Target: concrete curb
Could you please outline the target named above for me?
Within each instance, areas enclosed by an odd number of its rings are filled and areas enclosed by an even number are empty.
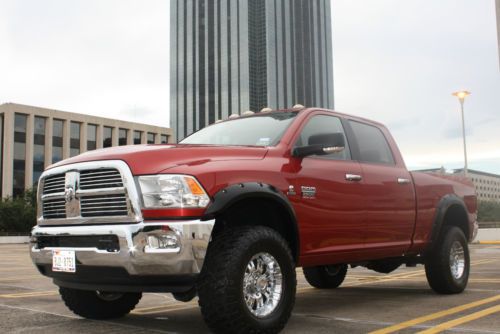
[[[0,244],[22,244],[29,243],[29,236],[0,236]]]
[[[500,245],[500,241],[495,240],[487,241],[489,240],[483,240],[485,241],[480,241],[476,242],[479,244],[490,245]]]

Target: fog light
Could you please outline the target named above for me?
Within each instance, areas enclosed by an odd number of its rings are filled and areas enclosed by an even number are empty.
[[[180,252],[180,241],[178,237],[174,232],[169,232],[171,233],[161,234],[149,235],[147,238],[147,245],[145,248],[145,253],[176,253]]]

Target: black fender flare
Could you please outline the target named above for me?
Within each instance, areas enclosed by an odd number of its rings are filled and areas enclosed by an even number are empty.
[[[259,182],[245,182],[231,185],[221,190],[214,195],[212,202],[204,213],[202,220],[206,220],[213,219],[227,211],[232,205],[243,200],[250,199],[260,199],[264,198],[273,201],[285,210],[294,230],[294,234],[295,240],[293,240],[295,247],[291,251],[295,259],[298,260],[300,244],[300,239],[298,225],[294,208],[286,196],[278,189],[272,185]]]
[[[435,245],[438,240],[444,224],[444,219],[450,207],[455,206],[455,205],[461,207],[467,215],[468,210],[464,202],[461,198],[454,194],[447,194],[441,198],[437,205],[436,212],[432,226],[429,242],[426,253],[428,253],[433,250]],[[466,235],[470,234],[471,231],[466,231]]]

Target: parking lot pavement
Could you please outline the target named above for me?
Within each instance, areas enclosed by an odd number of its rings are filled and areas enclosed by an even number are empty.
[[[427,285],[423,266],[412,268],[402,268],[388,275],[379,274],[362,268],[350,269],[346,280],[340,288],[333,290],[319,290],[311,288],[305,280],[299,268],[298,273],[298,291],[296,303],[292,316],[284,332],[289,333],[415,333],[437,333],[445,331],[456,333],[500,333],[500,245],[471,245],[472,268],[468,289],[460,295],[436,295]],[[168,294],[146,293],[139,305],[129,316],[114,321],[92,321],[79,318],[66,309],[50,279],[41,276],[30,262],[27,245],[0,245],[0,333],[65,333],[73,331],[80,333],[135,333],[140,330],[155,333],[203,333],[208,332],[195,301],[188,303],[177,302]]]

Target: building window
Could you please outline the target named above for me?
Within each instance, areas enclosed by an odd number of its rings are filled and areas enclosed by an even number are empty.
[[[109,127],[104,127],[103,132],[103,146],[104,148],[111,147],[112,145],[112,136],[113,128]]]
[[[53,128],[52,147],[53,145],[52,152],[52,163],[55,163],[61,161],[63,157],[63,131],[64,121],[55,119],[53,121]]]
[[[87,126],[87,151],[94,150],[97,148],[97,125],[89,124]]]
[[[70,127],[70,157],[76,156],[76,155],[80,154],[80,146],[81,128],[81,124],[76,122],[71,122]]]
[[[119,129],[119,145],[122,146],[127,145],[127,138],[128,130],[126,129]]]
[[[24,192],[25,188],[26,147],[26,137],[27,119],[27,115],[17,114],[16,112],[15,116],[14,143],[14,159],[13,192],[13,196],[19,196]]]
[[[148,133],[147,136],[147,143],[150,144],[154,144],[155,142],[156,134],[152,133]]]
[[[142,132],[140,131],[134,131],[134,145],[138,145],[142,143],[141,142]]]
[[[35,117],[34,122],[34,149],[33,162],[33,185],[36,185],[44,169],[45,163],[45,141],[46,123],[46,119],[42,117]]]
[[[162,133],[161,138],[161,144],[167,144],[168,142],[168,137],[167,135],[163,135]]]

